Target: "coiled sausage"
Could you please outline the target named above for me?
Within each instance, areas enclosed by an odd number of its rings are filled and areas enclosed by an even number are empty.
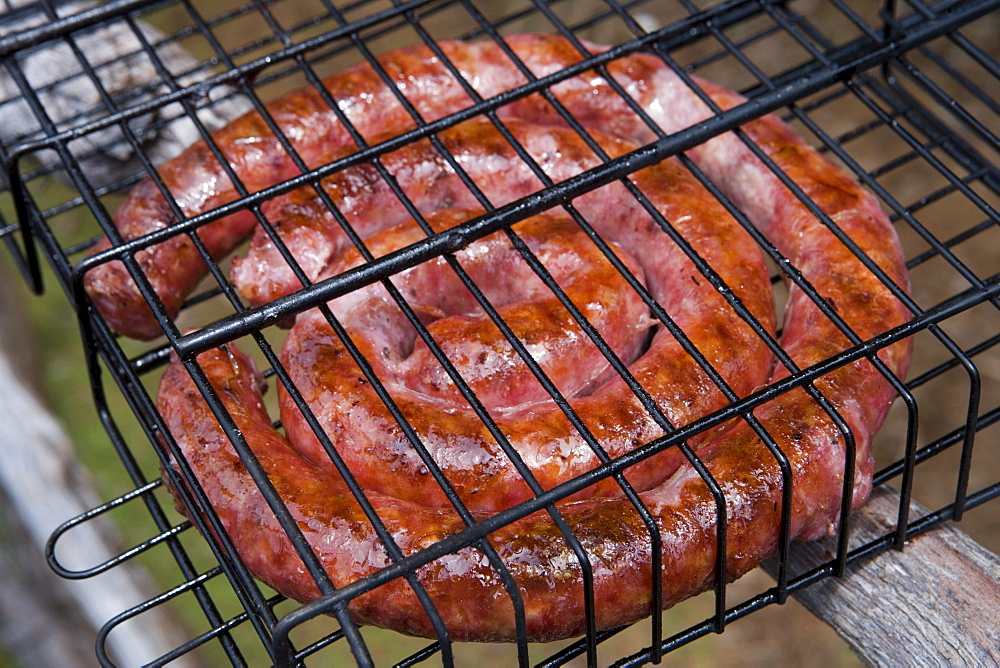
[[[300,315],[282,352],[282,363],[359,480],[371,490],[368,497],[404,555],[463,529],[457,513],[421,477],[410,448],[387,421],[325,318],[311,312]],[[390,564],[387,552],[339,476],[324,465],[324,452],[283,391],[282,421],[292,442],[272,426],[260,397],[261,377],[245,355],[231,345],[199,355],[200,366],[337,587]],[[868,496],[872,475],[871,440],[892,403],[892,385],[864,359],[822,376],[813,384],[851,430],[853,454],[835,420],[803,389],[790,390],[755,409],[752,415],[780,447],[791,472],[791,537],[810,540],[832,531],[838,522],[848,464],[855,469],[851,499],[855,507]],[[809,211],[737,137],[728,133],[692,150],[689,155],[729,196],[859,339],[865,340],[906,321],[908,311],[826,224]],[[579,201],[580,214],[633,258],[649,290],[738,397],[792,372],[782,364],[772,372],[766,345],[651,218],[618,183]],[[251,571],[279,591],[302,601],[319,594],[183,365],[174,360],[162,379],[157,403],[170,431]],[[699,457],[721,489],[726,505],[726,579],[736,578],[776,551],[785,481],[774,454],[744,419],[694,440]],[[650,613],[653,540],[637,511],[608,483],[599,483],[558,508],[591,560],[598,628],[612,628]],[[665,606],[712,586],[717,548],[716,502],[706,482],[672,447],[628,469],[660,533]],[[772,326],[762,262],[743,231],[685,171],[668,161],[629,177],[767,330]],[[806,144],[777,119],[767,115],[742,129],[890,280],[908,288],[899,240],[873,196]],[[505,526],[489,536],[524,601],[526,632],[535,641],[580,635],[586,627],[581,566],[548,515],[536,514]],[[425,565],[416,573],[454,640],[501,640],[515,637],[514,607],[499,575],[478,550],[469,547]],[[628,368],[675,426],[683,426],[729,401],[664,326],[657,326],[645,351]],[[608,72],[668,133],[704,119],[710,111],[659,59],[641,53],[609,63]],[[567,391],[586,428],[616,457],[665,433],[615,375],[602,387]],[[464,501],[481,517],[531,494],[516,478],[503,474],[475,479],[460,459],[465,434],[482,430],[464,419],[450,387],[437,423],[455,443],[436,446],[437,431],[421,435]],[[652,136],[602,79],[588,75],[555,86],[552,93],[614,154]],[[503,431],[546,488],[593,466],[597,460],[580,446],[567,451],[582,456],[578,468],[563,466],[560,438],[570,434],[561,411],[533,408],[523,429],[493,406]],[[813,365],[850,346],[849,339],[804,291],[791,286],[780,343],[798,369]],[[468,101],[466,95],[428,51],[418,48],[389,53],[381,61],[421,113],[434,118]],[[418,424],[430,393],[425,385],[412,402],[389,358],[364,335],[373,320],[400,322],[394,311],[380,319],[385,299],[367,292],[330,305],[409,419]],[[327,81],[343,107],[374,138],[375,128],[412,123],[371,70],[363,66]],[[420,635],[434,635],[434,627],[404,580],[392,580],[350,602],[357,620]],[[542,102],[531,98],[501,109],[500,116],[541,165],[545,140],[554,152],[581,156],[580,144]],[[483,96],[511,88],[523,79],[495,44],[441,46]],[[512,49],[539,76],[577,61],[581,56],[561,37],[532,35],[509,38]],[[336,272],[352,263],[325,234],[299,233],[316,219],[305,215],[303,225],[289,224],[280,234],[296,258],[296,237],[318,239],[333,250],[311,270],[319,277],[327,260]],[[315,133],[336,138],[336,122],[303,92],[276,105],[276,117],[318,115],[326,119]],[[905,375],[910,348],[901,342],[878,353],[892,374]],[[291,135],[317,159],[335,152],[302,124]],[[480,122],[454,128],[444,141],[464,147],[463,130],[490,142],[492,124]],[[308,210],[314,198],[307,191],[276,200],[273,211]],[[371,230],[373,244],[396,247],[403,226]],[[706,83],[703,88],[724,108],[740,103],[738,96]],[[371,445],[376,424],[392,435],[382,451]],[[415,309],[434,325],[444,308],[431,304]],[[494,447],[479,457],[494,464],[506,456]],[[567,172],[595,165],[592,153]],[[416,490],[415,501],[403,495],[409,479]],[[281,279],[277,294],[297,287]],[[362,455],[378,455],[368,471]],[[268,239],[253,242],[266,256]],[[631,345],[617,347],[628,363]],[[276,148],[266,164],[280,164]]]

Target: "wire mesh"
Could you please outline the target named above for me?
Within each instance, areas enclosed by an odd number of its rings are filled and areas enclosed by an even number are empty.
[[[503,570],[485,537],[514,520],[542,510],[561,522],[555,502],[600,480],[612,480],[644,511],[625,475],[652,451],[678,447],[697,465],[686,440],[735,416],[750,420],[755,404],[730,393],[728,408],[692,427],[674,430],[659,412],[667,436],[626,456],[609,458],[591,441],[600,465],[554,490],[535,485],[531,499],[484,519],[472,518],[360,349],[352,351],[367,382],[381,387],[389,410],[465,522],[466,530],[406,556],[381,529],[392,563],[346,589],[334,589],[263,474],[257,477],[326,598],[302,607],[254,580],[187,471],[179,470],[155,396],[157,382],[172,350],[199,376],[195,354],[235,341],[267,370],[268,383],[296,389],[277,355],[286,334],[281,321],[428,260],[444,258],[461,274],[452,252],[490,233],[504,230],[516,247],[512,224],[575,199],[670,155],[688,163],[683,151],[773,111],[876,194],[902,238],[913,283],[910,322],[876,340],[862,341],[818,367],[795,370],[777,393],[809,385],[827,371],[913,336],[914,366],[876,443],[876,484],[891,484],[902,491],[898,529],[875,544],[853,545],[848,532],[839,532],[837,552],[819,576],[841,573],[847,564],[985,504],[1000,494],[995,432],[1000,411],[998,165],[1000,106],[996,2],[748,2],[485,2],[426,0],[403,2],[256,1],[242,3],[140,2],[29,4],[14,14],[39,13],[48,20],[0,39],[0,58],[11,89],[0,108],[32,120],[0,146],[6,169],[0,200],[0,234],[30,284],[42,290],[41,255],[78,313],[98,416],[123,467],[122,495],[66,525],[52,538],[50,560],[68,578],[90,577],[125,562],[149,563],[161,578],[162,594],[110,619],[98,638],[99,658],[113,664],[106,642],[122,624],[140,624],[149,608],[177,609],[191,629],[190,641],[152,662],[229,660],[232,664],[390,661],[407,666],[428,660],[461,661],[465,647],[450,640],[439,620],[437,642],[390,640],[391,650],[372,650],[380,632],[355,626],[343,607],[354,598],[396,578],[406,579],[420,597],[417,568],[473,545]],[[396,255],[368,259],[362,270],[312,285],[302,270],[297,276],[307,288],[264,307],[248,307],[230,281],[227,262],[211,259],[194,232],[233,213],[246,212],[281,246],[267,202],[309,188],[338,222],[350,227],[319,183],[361,162],[374,164],[396,199],[408,200],[381,165],[394,150],[427,138],[461,172],[437,135],[474,116],[494,119],[503,105],[539,93],[553,105],[552,85],[630,52],[652,52],[687,73],[719,82],[753,100],[683,132],[658,135],[641,149],[544,188],[509,206],[495,207],[470,177],[465,182],[486,212],[461,225],[458,234],[433,234]],[[520,32],[551,32],[617,46],[571,69],[534,79],[501,98],[480,99],[443,118],[426,121],[413,109],[413,129],[374,143],[357,133],[357,150],[324,165],[307,165],[268,112],[267,102],[304,85],[322,91],[321,77],[402,45],[452,39],[497,41]],[[778,601],[818,576],[780,571],[777,585],[738,597],[719,578],[703,621],[682,623],[658,612],[627,629],[596,630],[593,591],[586,587],[588,628],[583,638],[554,646],[517,642],[502,650],[507,660],[559,666],[583,657],[590,663],[644,664]],[[136,253],[180,234],[194,241],[212,271],[174,317],[145,285],[163,335],[146,344],[118,337],[88,302],[81,280],[94,267],[121,258],[139,275]],[[121,240],[111,217],[126,193],[145,177],[167,194],[153,146],[179,122],[189,123],[180,137],[201,138],[238,188],[239,198],[190,217],[174,202],[175,224],[134,240]],[[241,183],[210,135],[220,118],[249,107],[261,113],[298,172],[262,189]],[[108,563],[77,565],[59,550],[60,538],[92,517],[125,516],[133,543]],[[35,54],[64,48],[73,70],[59,82],[34,80],[29,65]],[[112,27],[133,37],[124,52],[100,58],[89,50],[87,38]],[[93,101],[68,113],[54,110],[62,82],[76,80]],[[151,69],[149,82],[112,86],[114,66],[139,58]],[[466,285],[531,366],[530,356],[474,281]],[[398,290],[393,296],[443,366],[450,363]],[[619,373],[628,371],[578,310],[572,314]],[[583,434],[588,430],[537,364],[531,369]],[[201,511],[190,520],[179,514],[161,476],[165,467],[175,492]],[[981,528],[971,521],[962,524],[993,549],[997,527],[988,517]],[[357,497],[365,494],[331,442],[325,444]],[[933,510],[925,517],[908,517],[905,502],[911,495]],[[775,289],[781,293],[782,257],[757,236],[773,260]],[[450,376],[471,405],[480,405],[475,393],[452,367]],[[116,241],[108,251],[87,255],[102,232]],[[216,413],[238,445],[239,432],[217,402]],[[499,443],[506,439],[486,410],[478,411]],[[117,166],[110,172],[90,167],[112,154]],[[174,60],[163,54],[182,48],[193,60]],[[701,264],[705,278],[719,282],[711,266]],[[586,552],[577,541],[573,549],[586,565]],[[519,606],[516,586],[508,585],[513,606]],[[422,603],[433,620],[434,604],[425,596]],[[376,531],[382,521],[368,506]],[[712,366],[691,349],[709,374]],[[565,540],[576,540],[563,521]]]

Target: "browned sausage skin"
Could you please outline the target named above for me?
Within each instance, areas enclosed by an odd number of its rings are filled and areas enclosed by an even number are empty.
[[[425,485],[384,411],[325,319],[312,312],[300,316],[281,355],[282,364],[368,492],[374,507],[405,555],[464,528],[432,484]],[[339,477],[324,467],[325,454],[282,389],[282,422],[293,443],[273,428],[260,398],[261,377],[234,345],[200,355],[197,361],[338,587],[388,565],[385,549]],[[688,154],[734,201],[862,341],[906,321],[909,313],[884,284],[734,136],[727,133]],[[713,288],[697,291],[699,275],[649,216],[614,218],[630,201],[618,183],[578,202],[586,220],[633,259],[653,295],[739,397],[791,373],[782,364],[771,373],[767,348]],[[185,369],[174,360],[162,379],[158,404],[168,427],[252,573],[299,601],[319,594]],[[739,420],[692,443],[725,497],[727,524],[726,579],[740,576],[775,551],[779,536],[784,482],[774,456],[747,422]],[[839,520],[849,454],[844,434],[806,390],[796,388],[752,412],[787,457],[791,484],[791,538],[812,539],[833,531]],[[671,447],[629,471],[662,536],[663,604],[670,605],[712,585],[717,544],[716,505],[705,481]],[[633,507],[604,482],[560,505],[560,511],[592,560],[598,628],[609,628],[649,614],[652,559],[649,533]],[[765,327],[772,326],[760,256],[742,231],[687,173],[669,161],[629,177]],[[889,278],[905,290],[908,286],[902,253],[892,227],[870,194],[811,148],[770,115],[743,129]],[[522,593],[530,639],[549,640],[580,634],[586,629],[580,565],[547,514],[535,514],[502,528],[489,537]],[[500,640],[514,637],[513,607],[499,576],[480,552],[469,547],[424,566],[417,574],[455,640]],[[854,443],[852,504],[856,507],[869,495],[872,474],[871,441],[892,402],[892,385],[864,359],[823,376],[813,384],[850,428]],[[628,367],[676,427],[689,423],[726,404],[726,399],[672,337],[659,326],[646,352]],[[615,377],[608,384],[568,398],[590,432],[616,456],[663,434],[662,429]],[[609,71],[668,132],[689,126],[710,114],[666,66],[651,56],[635,55],[610,64]],[[456,441],[432,454],[478,517],[531,496],[514,474],[475,479],[474,472],[450,461],[462,459],[465,437],[482,431],[451,397],[446,419],[427,420]],[[367,331],[372,318],[398,323],[394,305],[367,291],[330,306],[423,440],[432,438],[421,424],[428,393],[393,384],[396,373]],[[847,337],[802,290],[791,286],[780,343],[799,369],[826,359],[850,345]],[[588,76],[558,85],[553,92],[586,124],[609,121],[600,144],[620,153],[649,135],[600,80]],[[547,488],[595,465],[587,455],[553,473],[544,449],[571,433],[560,411],[534,412],[522,424],[497,413],[502,430],[525,459],[540,461],[533,472]],[[302,191],[274,201],[270,215],[281,215],[283,239],[297,258],[315,243],[328,245],[327,258],[310,269],[319,277],[328,258],[335,272],[355,263],[312,216],[315,197]],[[404,581],[396,579],[351,602],[357,620],[420,635],[434,635],[429,619]],[[389,54],[382,60],[394,77],[427,76],[411,100],[433,117],[464,98],[419,48]],[[546,138],[569,154],[581,155],[569,134],[538,101],[528,100],[501,110],[513,133],[526,144]],[[521,81],[494,45],[445,44],[446,53],[480,85],[506,89]],[[580,56],[561,38],[529,35],[511,38],[511,45],[538,75],[564,67]],[[442,135],[456,147],[493,146],[489,125],[469,123]],[[393,215],[362,233],[389,250],[410,238]],[[878,353],[891,373],[905,375],[910,347],[901,342]],[[248,276],[267,266],[267,240],[258,236],[244,265]],[[380,204],[361,195],[352,200],[360,226]],[[267,299],[297,286],[281,279],[257,296],[241,285],[249,299]],[[367,70],[360,68],[331,81],[357,92]],[[378,87],[380,121],[391,123],[395,103]],[[719,106],[738,104],[736,95],[704,83]],[[372,424],[383,424],[391,437],[381,452],[372,443]],[[508,189],[514,178],[480,179],[486,191]],[[439,206],[420,197],[418,180],[400,179],[431,212]],[[597,164],[590,155],[556,179]],[[333,194],[347,187],[333,179],[323,185]],[[505,463],[495,444],[485,461]],[[400,152],[412,157],[424,150],[416,143]],[[337,149],[316,147],[312,156],[333,155]],[[440,93],[441,108],[423,96]],[[615,430],[627,436],[615,447]]]
[[[375,287],[331,302],[331,308],[374,366],[408,419],[469,508],[495,512],[532,496],[513,463],[420,340],[412,350],[401,334],[405,316]],[[573,204],[601,236],[636,262],[636,275],[738,397],[765,383],[773,361],[769,349],[708,281],[700,277],[691,260],[620,183],[582,196]],[[386,408],[322,315],[317,310],[301,315],[282,348],[282,360],[296,387],[366,488],[436,506],[446,503],[443,493]],[[542,487],[549,488],[599,464],[599,458],[475,303],[427,326]],[[557,282],[623,360],[674,425],[684,425],[726,405],[726,398],[665,327],[657,329],[640,359],[634,360],[652,321],[645,306],[576,225],[567,219],[556,234],[574,245],[573,256],[609,270],[603,279]],[[501,308],[501,314],[570,403],[609,457],[620,456],[664,432],[620,377],[600,377],[609,365],[550,293],[545,310],[533,299]],[[683,235],[770,332],[774,326],[768,276],[758,249],[724,209],[684,170],[670,161],[636,173],[631,179],[679,234]],[[524,180],[515,167],[521,161],[491,123],[465,123],[444,138],[466,171],[489,196],[516,195]],[[508,121],[508,132],[535,157],[557,145],[561,159],[547,171],[557,181],[599,164],[580,138],[570,130]],[[301,413],[282,391],[282,422],[295,446],[322,466],[329,459]],[[395,281],[413,305],[427,312],[442,291],[455,301],[466,289],[425,281],[415,286],[412,271]],[[684,459],[677,450],[629,469],[630,480],[641,490],[662,482]],[[458,260],[497,304],[508,304],[512,298],[475,264],[487,245],[476,243]],[[555,276],[568,270],[566,261],[547,257],[540,239],[528,231],[540,225],[538,220],[515,227]],[[493,240],[489,270],[515,276],[515,268],[527,266],[517,253],[502,254]],[[556,352],[555,341],[575,337],[579,351],[601,363],[596,375],[566,352]],[[396,228],[370,237],[372,253],[402,246],[385,240],[401,236]],[[344,253],[327,271],[337,273],[358,262],[357,253]],[[584,491],[580,496],[621,493],[611,480]],[[438,193],[453,188],[451,175],[435,177]],[[431,160],[408,150],[407,165]],[[375,318],[401,324],[388,328],[371,327]],[[389,342],[383,332],[389,328],[398,339]],[[618,293],[627,310],[611,299]]]

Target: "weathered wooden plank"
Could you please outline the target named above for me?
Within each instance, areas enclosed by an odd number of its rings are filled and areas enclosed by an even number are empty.
[[[59,524],[98,505],[99,500],[62,427],[37,396],[28,379],[34,376],[27,361],[33,357],[31,340],[9,276],[0,271],[0,513],[0,600],[1,638],[26,666],[91,666],[95,664],[94,641],[96,630],[115,615],[151,597],[156,591],[144,573],[127,563],[91,579],[69,582],[61,580],[48,567],[43,553],[49,536]],[[157,609],[143,614],[143,625],[122,625],[109,636],[110,648],[123,667],[141,665],[184,642],[173,619]],[[60,547],[77,562],[94,566],[117,554],[117,532],[101,519],[86,522],[65,535]]]
[[[53,586],[54,575],[41,564],[37,550],[31,546],[28,530],[21,525],[6,496],[0,491],[0,572],[4,573],[0,581],[0,645],[23,666],[64,666],[68,668],[83,668],[93,665],[93,628],[82,616],[72,600],[67,597],[62,587]]]
[[[1000,559],[952,524],[943,524],[909,541],[902,551],[886,551],[848,569],[845,578],[827,578],[793,595],[818,617],[833,627],[866,664],[878,666],[981,666],[1000,665]],[[872,541],[894,529],[900,496],[888,486],[876,489],[869,503],[850,519],[853,545]],[[836,553],[833,538],[795,546],[789,562],[790,573],[802,573],[828,560]],[[927,510],[913,502],[909,516],[915,519],[927,514]],[[772,575],[777,571],[775,562],[764,565]]]

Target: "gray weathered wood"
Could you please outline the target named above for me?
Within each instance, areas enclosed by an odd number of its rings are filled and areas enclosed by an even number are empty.
[[[8,275],[0,271],[0,513],[0,617],[3,621],[0,639],[27,666],[94,666],[96,630],[115,615],[150,598],[157,590],[142,571],[127,563],[91,579],[70,582],[61,580],[48,567],[43,553],[49,535],[59,524],[98,505],[99,500],[62,427],[36,395],[30,379],[35,375],[24,361],[32,358],[31,342]],[[122,666],[138,666],[165,653],[185,640],[174,621],[160,609],[143,613],[143,624],[120,625],[109,637],[109,648]],[[90,566],[101,563],[119,552],[117,533],[108,523],[100,519],[86,522],[65,535],[59,546],[72,562]]]
[[[845,578],[827,578],[793,595],[824,622],[832,626],[866,664],[878,666],[1000,666],[1000,559],[950,523],[944,524],[910,540],[902,551],[890,550],[849,568]],[[898,494],[888,486],[876,489],[869,503],[851,519],[852,545],[868,542],[894,530],[899,501]],[[791,574],[798,574],[829,560],[836,550],[832,538],[794,546],[789,564]],[[916,504],[911,504],[911,518],[919,518],[928,512]],[[764,565],[773,576],[776,570],[774,562]]]
[[[61,587],[52,586],[53,574],[45,568],[37,551],[33,547],[27,530],[12,511],[9,499],[0,491],[0,572],[4,573],[0,585],[0,645],[24,666],[63,666],[67,668],[84,668],[93,664],[93,630],[93,629]]]
[[[0,641],[27,666],[93,666],[95,630],[113,617],[157,592],[139,569],[127,564],[91,579],[66,583],[48,569],[42,552],[50,532],[62,522],[97,505],[99,501],[61,426],[39,399],[33,344],[22,313],[18,313],[14,287],[20,281],[0,270],[0,574]],[[162,63],[182,86],[194,84],[212,73],[154,27],[138,20],[134,26],[122,21],[76,35],[76,42],[95,70],[107,95],[128,97],[134,105],[169,91],[135,31],[155,46]],[[86,75],[67,43],[56,41],[47,48],[28,51],[17,62],[51,120],[60,126],[77,125],[106,114],[98,86]],[[119,625],[109,637],[109,648],[122,665],[138,665],[165,653],[186,639],[166,615],[157,610],[142,614],[142,623]],[[114,126],[82,137],[73,146],[92,185],[99,185],[125,178],[141,167],[120,129]],[[199,138],[197,127],[177,103],[135,120],[130,126],[141,142],[143,152],[157,165]],[[118,553],[115,530],[100,518],[75,528],[60,540],[60,551],[86,567],[98,564]],[[0,126],[0,141],[6,148],[36,137],[41,127],[13,77],[5,69],[0,75],[0,101],[5,102],[6,116]],[[44,5],[26,0],[0,0],[0,37],[50,21]],[[199,112],[200,121],[212,130],[247,108],[246,99],[235,97],[216,101]],[[55,152],[46,150],[35,156],[58,177],[66,179]],[[79,12],[98,4],[90,0],[59,4],[60,17]]]

